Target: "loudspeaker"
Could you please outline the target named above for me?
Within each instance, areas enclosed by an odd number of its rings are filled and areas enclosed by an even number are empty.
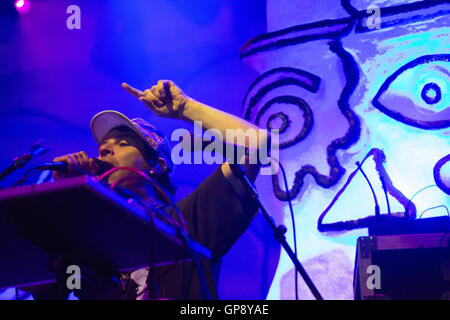
[[[450,233],[431,233],[429,234],[410,234],[362,237],[358,238],[355,263],[354,282],[354,292],[356,300],[376,300],[380,299],[399,300],[450,300]]]

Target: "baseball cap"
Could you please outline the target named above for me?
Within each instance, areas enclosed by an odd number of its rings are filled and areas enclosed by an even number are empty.
[[[167,172],[170,173],[174,171],[174,165],[171,159],[171,146],[165,135],[155,127],[142,118],[135,118],[131,120],[121,113],[113,110],[105,110],[95,115],[92,119],[90,124],[91,130],[96,141],[99,145],[108,132],[114,128],[121,126],[126,126],[140,136],[147,146],[156,152],[157,156],[162,158],[166,161],[167,167]]]

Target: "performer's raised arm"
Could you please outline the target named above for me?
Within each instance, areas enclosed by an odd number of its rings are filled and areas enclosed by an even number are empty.
[[[200,122],[203,130],[214,129],[221,133],[225,143],[234,144],[244,143],[244,147],[249,148],[256,152],[261,145],[267,147],[269,136],[268,132],[241,118],[215,108],[197,101],[185,94],[176,84],[169,80],[161,80],[149,89],[142,91],[132,87],[126,83],[122,84],[123,88],[132,95],[141,101],[154,113],[159,116],[169,118],[182,120],[193,123]],[[260,167],[260,162],[256,161],[252,163],[248,159],[242,163],[249,178],[253,183],[256,178]],[[253,139],[239,139],[235,140],[236,135],[228,135],[229,130],[233,130],[244,135],[249,129],[254,131]],[[225,163],[222,169],[226,177],[230,178],[232,174],[228,163]]]

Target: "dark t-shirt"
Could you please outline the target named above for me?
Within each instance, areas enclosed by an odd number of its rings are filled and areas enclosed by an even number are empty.
[[[196,190],[186,197],[181,200],[177,204],[187,224],[188,231],[191,238],[211,250],[213,264],[217,262],[228,251],[247,228],[255,215],[257,210],[257,206],[255,202],[251,200],[249,196],[240,196],[232,187],[224,176],[220,167],[219,167],[198,186]]]
[[[211,261],[201,261],[206,283],[212,298],[218,298],[214,279],[217,274],[221,259],[228,251],[247,228],[257,211],[257,204],[248,196],[240,196],[233,188],[224,176],[220,166],[198,186],[191,194],[179,201],[177,205],[186,223],[190,238],[208,248],[211,252]],[[151,290],[147,290],[149,268],[137,270],[123,274],[117,287],[101,293],[96,290],[81,290],[74,294],[81,299],[144,299],[163,298],[176,299],[180,298],[193,299],[199,299],[203,298],[200,283],[200,279],[195,265],[192,261],[182,262],[159,269],[155,268],[150,274],[154,282],[150,286]],[[165,209],[171,216],[176,217],[176,211],[172,208]]]

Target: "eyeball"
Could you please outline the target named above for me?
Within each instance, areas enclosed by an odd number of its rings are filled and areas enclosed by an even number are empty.
[[[437,84],[433,82],[428,82],[427,84],[423,86],[421,93],[422,98],[427,104],[432,105],[440,102],[442,97],[441,90],[442,92],[441,87]]]
[[[402,66],[386,79],[379,89],[372,102],[373,106],[390,117],[405,124],[416,127],[429,130],[433,130],[446,128],[450,126],[450,54],[440,54],[438,55],[428,55],[420,57]]]

